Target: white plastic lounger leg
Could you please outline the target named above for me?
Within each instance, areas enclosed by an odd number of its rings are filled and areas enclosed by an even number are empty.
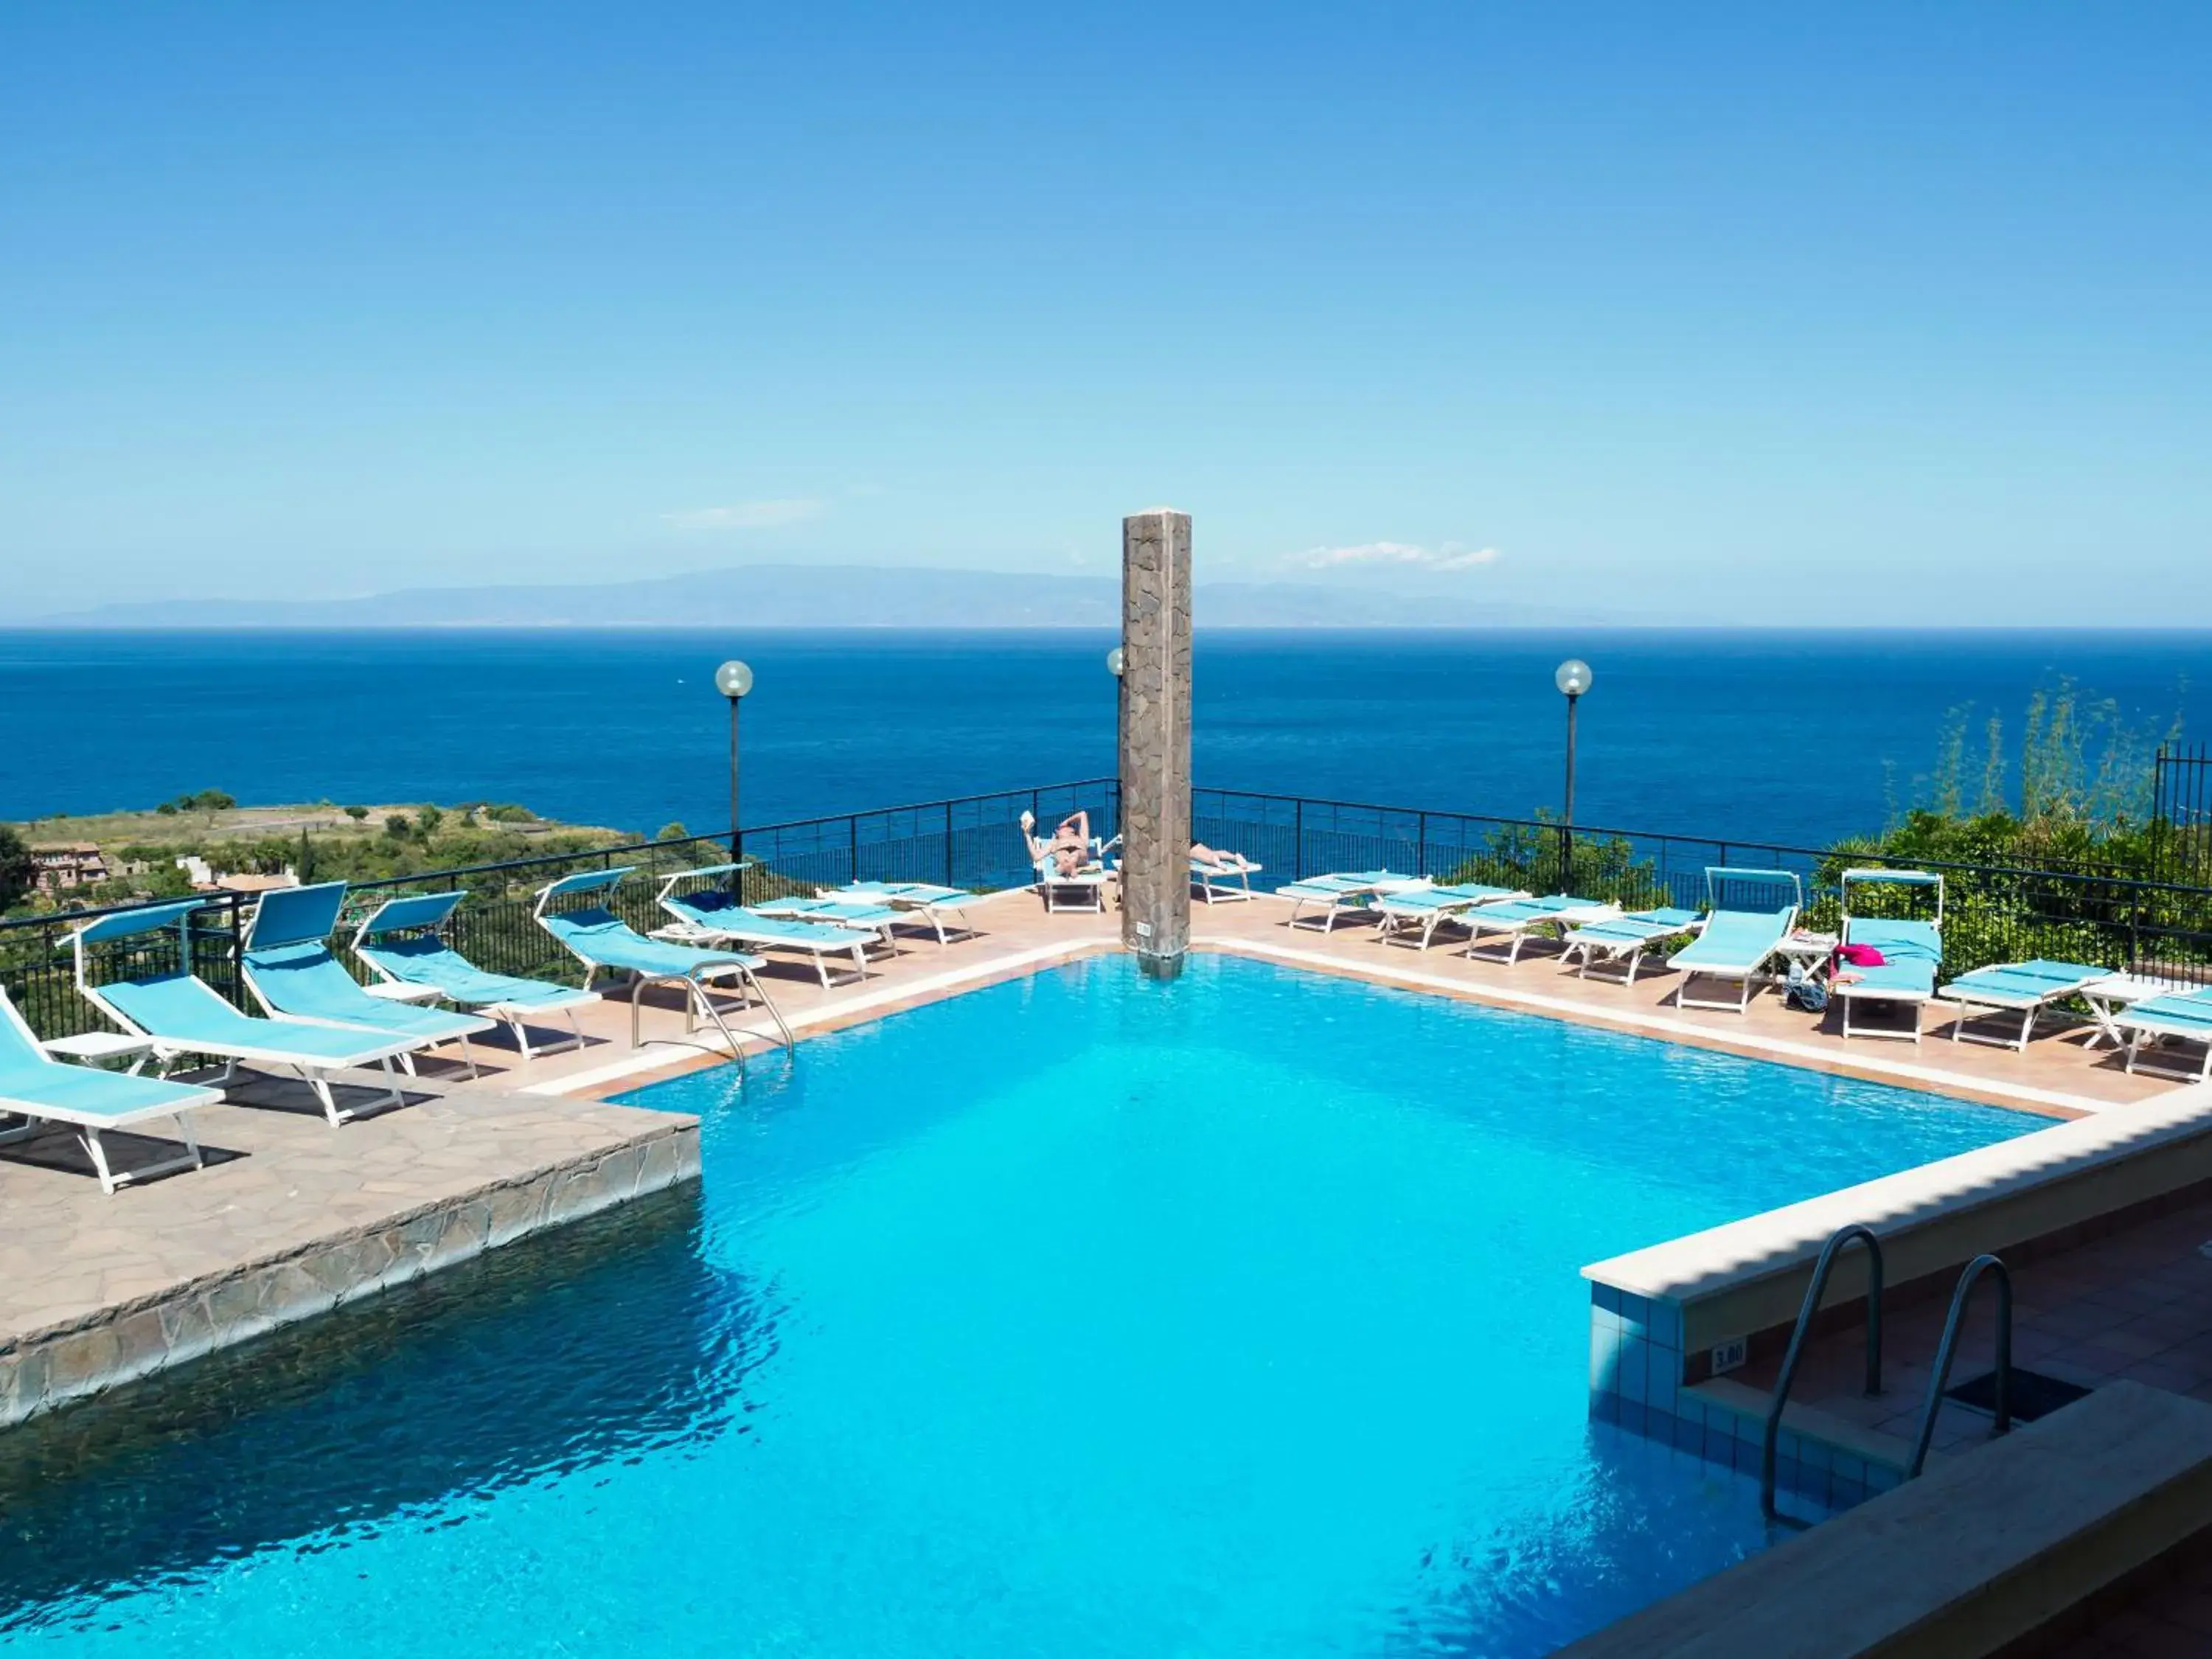
[[[204,1168],[204,1153],[190,1127],[186,1113],[181,1111],[171,1115],[178,1137],[184,1148],[184,1155],[116,1172],[108,1162],[100,1129],[87,1126],[77,1130],[79,1139],[93,1165],[104,1193],[111,1196],[125,1185],[189,1169]]]
[[[2032,1002],[2022,1012],[2021,1030],[2017,1035],[1984,1035],[1968,1029],[1970,1022],[1980,1019],[1997,1020],[2013,1012],[2002,1006],[1978,1004],[1961,1000],[1959,1012],[1952,1022],[1951,1040],[1955,1042],[1971,1042],[2024,1053],[2044,1005]],[[2096,1040],[2094,1034],[2089,1046],[2094,1048]]]
[[[107,1161],[99,1129],[88,1127],[79,1130],[79,1138],[91,1161],[104,1194],[112,1196],[117,1189],[117,1183]]]
[[[347,1115],[342,1113],[336,1104],[332,1090],[327,1073],[318,1073],[303,1066],[295,1068],[306,1081],[322,1108],[327,1121],[335,1128],[342,1125]]]

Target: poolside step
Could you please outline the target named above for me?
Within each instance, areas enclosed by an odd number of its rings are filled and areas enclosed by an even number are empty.
[[[2138,1384],[2122,1382],[1924,1475],[1563,1650],[1560,1659],[1987,1659],[2066,1634],[2106,1598],[2212,1532],[2212,1407]]]

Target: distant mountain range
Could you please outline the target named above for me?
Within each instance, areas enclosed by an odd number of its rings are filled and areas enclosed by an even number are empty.
[[[603,584],[413,589],[345,600],[207,600],[118,604],[32,620],[31,626],[65,629],[730,627],[781,628],[1114,628],[1120,620],[1120,579],[907,568],[762,564],[647,580]],[[1646,620],[1582,611],[1300,584],[1221,582],[1199,585],[1194,594],[1194,621],[1200,626],[1236,628],[1362,627],[1516,627]]]

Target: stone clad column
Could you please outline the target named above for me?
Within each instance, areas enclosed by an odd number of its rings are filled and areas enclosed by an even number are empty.
[[[1119,734],[1121,850],[1122,941],[1148,975],[1171,979],[1180,972],[1189,938],[1190,888],[1188,861],[1191,819],[1191,520],[1184,513],[1158,507],[1124,519],[1122,646]]]

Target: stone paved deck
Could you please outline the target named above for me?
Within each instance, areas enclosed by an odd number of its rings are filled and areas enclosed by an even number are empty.
[[[1832,1014],[1817,1021],[1765,993],[1744,1015],[1668,1006],[1678,976],[1647,967],[1633,987],[1579,975],[1559,964],[1555,946],[1533,944],[1516,964],[1473,958],[1443,943],[1425,951],[1381,940],[1371,925],[1354,922],[1327,933],[1288,924],[1290,904],[1264,894],[1249,902],[1195,906],[1191,935],[1197,949],[1238,951],[1300,967],[1627,1030],[2060,1117],[2090,1114],[2172,1091],[2172,1080],[2124,1073],[2112,1050],[2086,1048],[2087,1028],[2052,1025],[2022,1053],[1949,1040],[1941,1012],[1931,1010],[1923,1042],[1840,1036]],[[995,895],[970,910],[979,936],[945,945],[909,937],[898,957],[878,964],[866,982],[824,990],[805,963],[773,962],[764,975],[772,996],[800,1036],[927,1002],[1083,953],[1118,949],[1119,916],[1045,913],[1031,893]],[[628,1003],[611,1000],[586,1014],[593,1044],[586,1053],[545,1058],[517,1073],[516,1086],[548,1091],[615,1091],[710,1060],[714,1055],[676,1045],[684,1022],[677,998],[650,993],[641,1050],[630,1050]]]
[[[0,1244],[0,1424],[177,1363],[560,1223],[697,1176],[696,1121],[683,1116],[594,1103],[549,1100],[440,1076],[409,1090],[409,1103],[332,1129],[301,1084],[255,1079],[234,1103],[201,1109],[194,1117],[209,1165],[104,1195],[72,1137],[58,1131],[6,1148],[0,1160],[0,1203],[9,1222]],[[110,1157],[122,1166],[174,1149],[135,1135],[110,1135]]]

